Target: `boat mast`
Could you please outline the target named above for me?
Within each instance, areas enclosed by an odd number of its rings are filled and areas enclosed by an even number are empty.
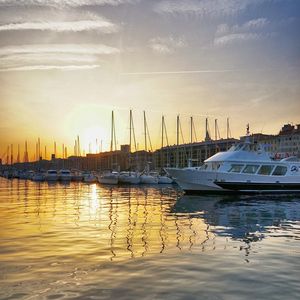
[[[146,122],[146,118],[145,111],[143,111],[144,121],[144,137],[145,147],[145,151],[147,151],[147,133]]]
[[[26,163],[29,161],[28,152],[27,141],[25,141],[25,148],[23,161]]]
[[[162,124],[161,131],[162,129],[161,144],[161,168],[163,168],[164,164],[164,155],[163,151],[164,143],[164,117],[162,114]]]
[[[9,156],[10,148],[11,147],[7,146],[7,151],[6,160],[6,164],[9,165]]]
[[[13,163],[13,144],[11,144],[11,166]]]
[[[79,135],[77,135],[77,155],[80,156],[81,156],[80,141]]]
[[[54,140],[54,156],[56,159],[56,142]]]
[[[17,163],[20,163],[20,144],[18,144],[18,148],[17,157]]]
[[[131,153],[132,149],[132,110],[130,110],[130,127],[129,142],[129,153]]]
[[[193,121],[193,116],[191,116],[190,119],[190,145],[191,143],[190,147],[191,145],[190,150],[190,159],[189,166],[193,165],[192,164],[193,154],[193,149],[192,145],[193,141],[193,128],[194,130]]]
[[[176,166],[178,169],[179,151],[179,121],[180,123],[179,119],[179,115],[177,115],[177,119],[176,126],[177,124],[176,128],[177,126],[176,131],[176,142],[177,146],[176,153]]]
[[[111,139],[110,148],[110,152],[114,151],[113,150],[113,143],[114,127],[114,113],[112,110],[112,113],[111,118],[112,116],[111,123]]]

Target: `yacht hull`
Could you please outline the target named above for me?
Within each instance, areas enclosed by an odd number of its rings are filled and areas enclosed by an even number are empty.
[[[216,179],[216,172],[202,172],[198,170],[192,169],[166,168],[166,171],[174,180],[180,187],[182,189],[188,193],[203,192],[224,192],[224,189],[214,183]]]

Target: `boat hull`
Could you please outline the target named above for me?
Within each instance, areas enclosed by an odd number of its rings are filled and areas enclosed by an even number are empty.
[[[174,180],[180,187],[180,188],[189,193],[202,192],[224,192],[224,189],[214,183],[216,179],[216,172],[202,172],[198,170],[192,169],[166,168],[166,171]]]
[[[140,183],[143,184],[158,184],[158,178],[153,176],[147,175],[141,175],[140,178]]]
[[[101,184],[113,185],[117,185],[118,183],[118,177],[116,176],[99,176],[98,178],[98,182]]]
[[[136,176],[131,176],[123,175],[125,176],[120,175],[119,178],[119,183],[122,184],[139,184],[140,182],[140,177]]]

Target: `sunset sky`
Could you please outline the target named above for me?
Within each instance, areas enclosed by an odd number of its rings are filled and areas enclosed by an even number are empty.
[[[287,122],[300,123],[300,0],[66,0],[0,0],[0,157],[4,154],[9,144],[22,144],[26,138],[32,150],[38,137],[48,146],[48,153],[53,152],[52,147],[54,139],[60,145],[65,142],[71,155],[75,137],[79,134],[86,152],[90,141],[95,150],[95,139],[103,140],[103,150],[109,149],[111,109],[115,111],[117,144],[129,143],[129,109],[133,109],[135,129],[140,149],[143,149],[143,109],[147,114],[148,124],[154,148],[159,146],[161,115],[165,115],[170,142],[175,144],[176,115],[180,114],[184,133],[188,142],[188,118],[193,115],[198,139],[203,140],[205,116],[209,117],[212,132],[214,119],[218,119],[221,135],[225,138],[226,117],[230,118],[232,135],[236,137],[244,134],[247,122],[252,132],[277,133],[282,125]]]

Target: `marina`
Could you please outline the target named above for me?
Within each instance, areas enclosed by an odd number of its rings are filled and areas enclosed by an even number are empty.
[[[0,0],[0,300],[298,300],[300,296],[300,59],[300,1],[291,0]]]

